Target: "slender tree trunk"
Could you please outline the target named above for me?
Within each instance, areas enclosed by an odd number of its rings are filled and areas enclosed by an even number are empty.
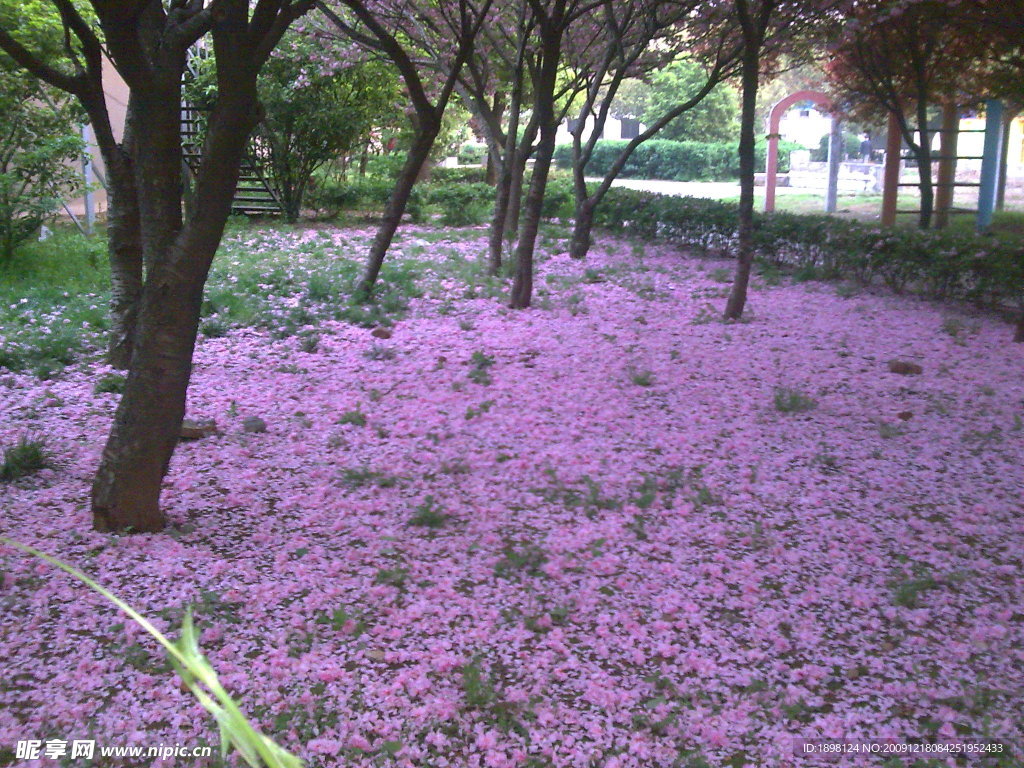
[[[111,326],[107,357],[110,365],[119,369],[128,369],[132,359],[132,348],[143,284],[142,253],[138,207],[133,185],[129,190],[119,190],[111,183],[108,213],[108,253],[111,275]]]
[[[742,97],[741,130],[739,149],[740,181],[741,191],[739,205],[737,266],[734,280],[724,314],[725,320],[737,320],[742,316],[745,306],[753,257],[753,220],[754,198],[756,102],[759,82],[759,48],[748,41],[744,50],[742,62]]]
[[[488,250],[488,274],[492,276],[499,276],[502,265],[502,253],[512,176],[511,163],[505,163],[505,167],[498,180],[494,210],[489,233]]]
[[[1024,342],[1024,310],[1022,310],[1019,315],[1014,338],[1014,341],[1020,343]]]
[[[131,362],[133,341],[143,283],[143,262],[140,219],[135,181],[131,166],[130,152],[131,148],[130,131],[126,130],[125,142],[107,159],[108,199],[108,254],[111,276],[111,328],[108,349],[108,363],[116,368],[127,369]]]
[[[932,167],[931,134],[928,127],[927,103],[924,98],[919,98],[917,106],[917,117],[919,136],[919,150],[917,154],[920,194],[919,229],[930,229],[934,210],[934,187],[932,177]]]
[[[136,101],[130,96],[127,107],[128,117],[121,143],[116,143],[109,121],[101,85],[97,83],[80,97],[89,115],[95,138],[106,168],[108,201],[107,232],[108,258],[111,275],[111,325],[107,354],[108,363],[117,369],[127,369],[131,362],[133,340],[143,282],[143,260],[140,213],[133,164],[134,143],[132,134]]]
[[[370,251],[366,268],[356,293],[365,299],[371,295],[387,252],[403,216],[413,188],[425,165],[440,128],[440,121],[434,121],[431,125],[420,127],[386,206],[383,217]]]
[[[494,153],[489,149],[486,156],[485,175],[485,182],[492,186],[496,186],[499,182],[501,175],[499,164],[495,159]]]
[[[359,176],[362,178],[366,176],[371,140],[369,137],[363,147],[359,162],[358,171]]]
[[[526,166],[529,159],[529,149],[520,147],[515,154],[509,193],[509,198],[505,226],[505,242],[513,242],[518,239],[525,180]]]
[[[510,299],[510,308],[525,308],[530,306],[532,295],[533,273],[533,259],[539,230],[548,175],[555,146],[557,125],[555,125],[545,109],[542,118],[541,135],[528,194],[525,203],[525,209],[515,255],[515,276]]]
[[[501,270],[505,232],[508,226],[508,215],[513,186],[513,181],[518,167],[517,158],[517,136],[519,128],[521,111],[521,72],[513,87],[509,107],[509,118],[504,145],[501,149],[501,161],[497,165],[500,171],[497,181],[495,205],[489,235],[489,254],[488,271],[490,275],[497,276]]]

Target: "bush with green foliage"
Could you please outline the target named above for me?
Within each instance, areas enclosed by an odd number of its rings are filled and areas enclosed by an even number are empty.
[[[619,174],[620,178],[631,178],[688,181],[712,181],[731,180],[739,177],[739,158],[737,145],[732,143],[712,142],[676,141],[653,139],[638,145]],[[585,171],[588,176],[604,176],[629,142],[625,140],[600,140]],[[571,169],[573,162],[572,147],[568,144],[556,147],[554,159],[557,169]],[[789,151],[802,148],[795,143],[782,141],[779,148],[779,171],[786,172],[789,167]],[[762,140],[756,144],[756,167],[765,167],[767,144]]]
[[[448,183],[432,185],[426,193],[427,200],[441,209],[442,223],[447,226],[471,226],[485,223],[491,215],[495,193],[494,188],[484,183]]]
[[[545,189],[545,195],[542,208],[542,217],[548,219],[568,219],[574,215],[575,203],[575,195],[572,179],[562,176],[554,176],[549,179]]]
[[[487,154],[487,147],[483,144],[468,143],[461,146],[458,151],[457,157],[460,164],[467,165],[479,165],[486,162]]]
[[[859,135],[843,131],[842,138],[843,151],[845,159],[860,159],[860,150],[861,140]],[[821,137],[817,147],[810,152],[810,160],[813,162],[827,162],[828,156],[830,137],[829,133]]]
[[[17,70],[8,68],[0,60],[0,262],[10,260],[17,246],[31,238],[59,209],[61,200],[75,197],[83,187],[81,169],[75,162],[81,157],[84,147],[78,128],[79,111],[71,102],[46,88],[36,79]]]
[[[467,182],[470,183],[486,183],[487,179],[486,169],[479,167],[436,167],[431,170],[430,176],[431,181],[439,183]]]
[[[827,277],[850,277],[863,284],[879,282],[897,292],[909,291],[939,299],[965,300],[990,307],[1024,306],[1024,239],[980,237],[972,233],[889,228],[827,216],[778,212],[770,214],[756,214],[754,240],[759,258],[771,264],[789,267]],[[645,238],[673,240],[706,251],[731,253],[736,243],[737,205],[708,199],[667,196],[613,187],[595,213],[596,226]]]

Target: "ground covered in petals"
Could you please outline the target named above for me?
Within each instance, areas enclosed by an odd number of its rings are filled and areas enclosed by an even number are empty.
[[[165,534],[113,537],[89,531],[88,488],[118,395],[95,385],[110,372],[85,362],[46,382],[21,372],[0,376],[0,442],[7,446],[26,433],[45,436],[55,466],[0,488],[0,531],[78,566],[172,633],[188,605],[194,604],[204,649],[228,688],[263,729],[313,766],[748,766],[881,765],[878,756],[821,760],[793,753],[800,737],[1003,742],[1002,766],[1019,765],[1024,728],[1024,352],[1004,323],[960,309],[828,283],[795,283],[772,274],[756,278],[747,322],[718,322],[730,266],[658,246],[599,239],[585,265],[567,258],[561,230],[546,234],[534,309],[511,312],[500,299],[505,283],[482,274],[485,231],[407,230],[385,270],[383,300],[371,308],[339,301],[373,233],[324,229],[236,232],[216,267],[193,375],[189,415],[217,419],[220,435],[179,445],[163,494],[171,526]],[[17,764],[12,747],[21,738],[95,738],[100,745],[200,744],[217,739],[205,712],[177,685],[155,643],[99,598],[47,565],[5,549],[0,554],[0,764]],[[919,376],[889,372],[893,359],[921,365]],[[982,764],[975,758],[916,763],[897,759],[885,765]],[[247,432],[242,422],[253,415],[266,421],[266,432]]]

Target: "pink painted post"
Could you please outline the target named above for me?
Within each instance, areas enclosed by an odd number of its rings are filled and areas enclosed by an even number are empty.
[[[798,91],[784,98],[774,106],[770,115],[767,154],[766,175],[765,212],[774,212],[778,172],[778,146],[780,137],[779,133],[781,118],[792,105],[802,101],[810,101],[827,110],[832,110],[832,104],[827,95],[814,91]]]
[[[768,137],[766,177],[765,212],[773,212],[775,209],[775,195],[777,183],[778,161],[778,145],[780,136],[777,132],[778,126],[774,124],[774,112],[772,130]]]

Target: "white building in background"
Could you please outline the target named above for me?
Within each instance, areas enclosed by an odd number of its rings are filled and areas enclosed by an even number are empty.
[[[623,117],[609,116],[606,121],[604,129],[599,138],[604,139],[630,139],[634,138],[647,127],[638,120]],[[576,125],[577,121],[569,118],[559,125],[556,137],[556,144],[567,144],[572,142],[572,130]],[[583,136],[585,141],[589,137],[593,129],[594,121],[593,117],[587,117]]]
[[[819,146],[821,138],[830,133],[832,117],[821,111],[812,102],[806,102],[802,104],[797,104],[785,113],[780,122],[779,132],[782,139],[795,142],[809,149],[815,149]]]

